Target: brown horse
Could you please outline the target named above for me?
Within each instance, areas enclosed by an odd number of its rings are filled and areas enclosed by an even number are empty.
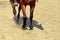
[[[26,15],[26,6],[29,5],[30,7],[30,26],[29,24],[30,29],[33,29],[32,22],[34,9],[35,7],[36,0],[17,0],[17,2],[19,5],[17,18],[17,24],[19,21],[20,15],[20,11],[22,8],[23,16],[23,23],[22,28],[25,29],[26,27],[27,16]],[[16,16],[16,11],[14,3],[14,0],[10,0],[11,5],[12,5],[14,17]]]

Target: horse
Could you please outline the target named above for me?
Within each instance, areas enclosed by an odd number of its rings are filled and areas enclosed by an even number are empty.
[[[26,27],[27,16],[26,15],[26,6],[29,5],[30,7],[30,23],[29,27],[31,31],[33,28],[32,23],[33,17],[33,13],[35,8],[36,2],[36,0],[17,0],[18,5],[19,4],[17,17],[17,24],[19,22],[20,14],[20,10],[22,10],[23,14],[23,23],[22,28],[25,29]],[[15,18],[16,16],[16,11],[14,3],[14,0],[10,0],[11,6],[12,4],[13,14]]]

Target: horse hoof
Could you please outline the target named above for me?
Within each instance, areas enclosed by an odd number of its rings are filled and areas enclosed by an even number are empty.
[[[28,30],[27,29],[25,25],[22,25],[22,29],[24,30]]]
[[[16,23],[19,24],[19,19],[18,20],[17,18]]]
[[[28,29],[31,30],[33,30],[33,28]]]
[[[33,29],[32,25],[28,26],[31,28],[28,30],[33,30]]]
[[[27,30],[27,28],[26,27],[22,27],[23,30]]]

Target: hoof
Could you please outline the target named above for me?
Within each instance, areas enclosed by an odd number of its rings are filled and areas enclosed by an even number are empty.
[[[32,25],[28,26],[31,28],[28,30],[33,30],[33,29]]]
[[[33,30],[33,28],[28,29],[31,30]]]
[[[20,17],[18,14],[16,21],[18,25],[20,18]]]
[[[19,24],[19,19],[16,19],[16,23]]]
[[[17,23],[18,24],[19,24],[20,18],[21,17],[17,17],[16,21]]]
[[[22,29],[24,30],[28,30],[27,29],[25,25],[22,25]]]

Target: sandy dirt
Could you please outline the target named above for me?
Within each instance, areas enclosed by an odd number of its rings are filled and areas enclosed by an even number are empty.
[[[22,10],[21,13],[21,18],[20,23],[18,26],[15,22],[14,23],[12,10],[9,0],[0,0],[0,40],[60,40],[60,0],[38,0],[40,1],[36,2],[36,6],[34,11],[34,15],[33,22],[34,29],[30,31],[28,30],[23,30],[21,29],[22,23]],[[28,17],[29,19],[29,6],[27,6],[26,11]],[[17,10],[17,7],[16,8]],[[28,29],[28,26],[27,27]],[[43,30],[42,31],[42,29],[43,29]]]

